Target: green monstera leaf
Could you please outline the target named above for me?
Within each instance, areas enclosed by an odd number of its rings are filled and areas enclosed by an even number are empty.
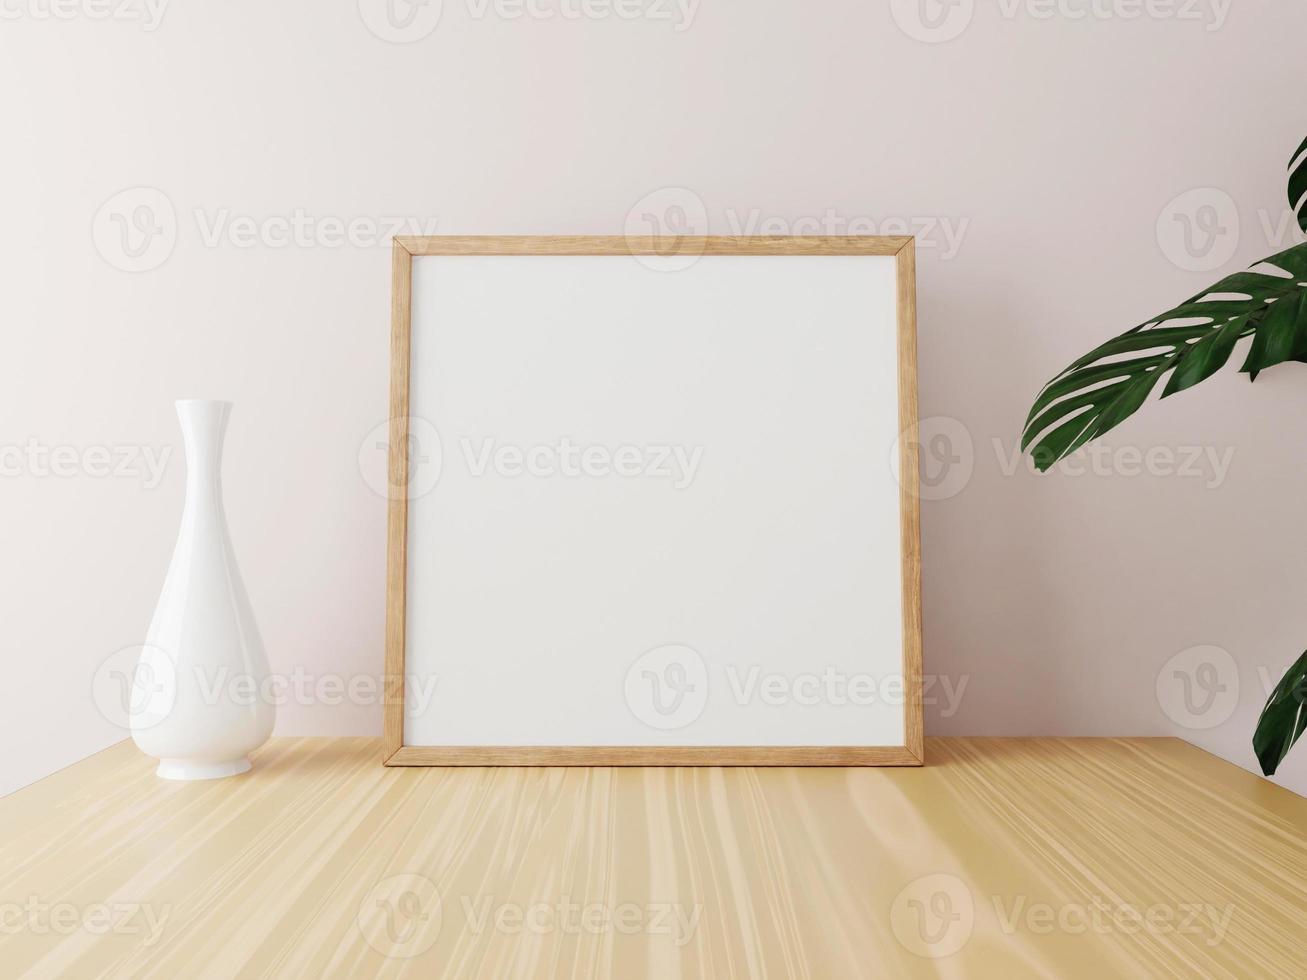
[[[1290,161],[1290,169],[1288,185],[1288,198],[1290,207],[1294,210],[1299,226],[1303,231],[1307,233],[1307,140],[1304,140]]]
[[[1164,314],[1109,341],[1074,362],[1044,387],[1027,417],[1021,446],[1044,471],[1092,439],[1099,437],[1134,414],[1161,380],[1170,375],[1161,397],[1167,397],[1207,379],[1227,362],[1238,340],[1251,335],[1254,339],[1241,369],[1255,379],[1259,371],[1286,361],[1307,361],[1307,244],[1301,244],[1268,258],[1247,270],[1230,276]]]
[[[1233,274],[1171,310],[1103,344],[1070,365],[1043,387],[1025,421],[1022,445],[1042,472],[1137,412],[1164,377],[1163,398],[1202,382],[1226,364],[1240,339],[1253,338],[1241,369],[1255,381],[1259,371],[1289,361],[1307,361],[1307,243],[1270,257],[1242,272]],[[1282,678],[1263,709],[1252,741],[1264,774],[1271,775],[1307,727],[1307,656],[1305,652]],[[1305,139],[1289,162],[1288,199],[1300,228],[1307,233],[1307,143]]]
[[[1253,738],[1253,746],[1264,774],[1271,776],[1307,726],[1307,708],[1303,705],[1307,695],[1307,653],[1304,653],[1288,670],[1269,697],[1260,716]]]

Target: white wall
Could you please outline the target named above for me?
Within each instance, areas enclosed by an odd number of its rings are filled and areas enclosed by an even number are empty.
[[[1278,249],[1286,159],[1307,130],[1301,95],[1302,4],[1262,2],[1134,5],[1126,0],[925,5],[949,17],[932,36],[911,0],[891,3],[704,0],[690,9],[662,3],[633,20],[536,16],[532,11],[611,9],[603,0],[540,0],[515,19],[508,3],[447,0],[431,33],[400,45],[376,37],[355,3],[170,3],[142,21],[99,20],[97,0],[73,0],[52,18],[48,0],[4,0],[0,39],[0,330],[0,444],[0,594],[3,604],[3,789],[19,786],[124,736],[99,714],[90,693],[98,665],[142,639],[171,550],[185,477],[171,400],[188,395],[234,399],[226,472],[229,518],[275,671],[347,676],[381,671],[385,503],[360,476],[359,449],[387,413],[388,249],[339,239],[338,223],[363,217],[446,233],[622,233],[631,214],[702,205],[708,231],[816,232],[828,214],[834,230],[920,233],[921,412],[931,423],[926,472],[946,496],[924,504],[926,670],[963,687],[960,705],[927,708],[931,734],[1178,734],[1246,767],[1264,683],[1307,646],[1303,504],[1307,478],[1307,367],[1281,366],[1253,386],[1231,372],[1146,411],[1111,435],[1098,472],[1037,478],[1010,461],[1026,409],[1042,382],[1091,346],[1200,290],[1220,274],[1184,266],[1245,264]],[[379,733],[377,704],[286,704],[279,733]],[[116,194],[143,186],[167,195],[152,246],[131,273],[111,216],[158,198]],[[173,451],[162,478],[95,476],[99,444]],[[1205,714],[1185,715],[1174,671],[1208,659],[1225,689]],[[74,448],[68,476],[28,459],[27,446]],[[279,220],[312,216],[306,243],[277,247]],[[1186,253],[1176,207],[1217,234]],[[1307,791],[1307,747],[1284,767],[1283,783]],[[1183,466],[1189,445],[1230,464]],[[1133,452],[1154,449],[1152,475],[1134,475]],[[1180,663],[1167,661],[1199,644],[1222,648]],[[431,0],[412,22],[420,35],[440,5]],[[367,20],[383,26],[382,10],[363,0]]]

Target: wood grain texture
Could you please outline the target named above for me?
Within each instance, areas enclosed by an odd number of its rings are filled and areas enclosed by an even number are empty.
[[[163,781],[128,741],[0,801],[0,971],[4,976],[141,978],[270,977],[704,978],[709,977],[1280,978],[1307,976],[1302,914],[1307,905],[1307,801],[1174,739],[927,739],[925,769],[615,768],[386,769],[376,765],[376,739],[275,739],[256,753],[251,774],[190,785]],[[107,930],[95,910],[113,910]]]
[[[389,489],[387,532],[387,571],[382,758],[386,760],[401,747],[403,739],[406,614],[407,541],[408,431],[411,318],[412,255],[397,242],[392,249],[390,399],[388,471]]]
[[[393,246],[391,368],[390,502],[388,536],[386,665],[382,760],[388,766],[538,765],[543,766],[740,765],[763,766],[891,766],[923,764],[923,742],[920,514],[917,425],[916,274],[914,238],[899,236],[679,236],[396,236]],[[896,257],[903,630],[904,746],[775,746],[719,747],[584,746],[448,747],[404,746],[404,727],[407,521],[406,497],[395,488],[407,488],[409,379],[411,358],[412,258],[425,255],[644,255],[671,256],[702,255],[867,255]]]
[[[915,240],[908,238],[897,253],[897,296],[901,546],[903,573],[903,677],[907,700],[905,704],[905,747],[918,761],[923,759],[924,730],[922,698],[922,676],[923,668],[919,467],[916,283]]]
[[[394,241],[413,255],[643,255],[663,256],[717,255],[896,255],[911,238],[899,236],[489,236],[398,236]]]
[[[386,760],[392,766],[772,766],[880,766],[921,765],[921,756],[904,747],[746,746],[497,746],[478,747],[457,746],[403,746]]]

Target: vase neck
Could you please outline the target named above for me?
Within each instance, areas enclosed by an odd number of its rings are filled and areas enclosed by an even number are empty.
[[[223,445],[231,402],[203,400],[177,401],[176,406],[183,433],[187,468],[186,504],[188,508],[211,506],[221,509],[221,469]]]

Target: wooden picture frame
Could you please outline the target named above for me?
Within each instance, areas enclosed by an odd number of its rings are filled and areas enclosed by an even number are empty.
[[[394,238],[392,260],[389,458],[388,544],[383,737],[383,763],[388,766],[584,765],[589,766],[915,766],[923,763],[920,515],[918,485],[915,257],[912,237],[732,237],[428,236]],[[414,257],[426,256],[526,256],[893,256],[896,260],[899,502],[902,576],[902,618],[903,744],[882,746],[700,745],[425,746],[404,744],[408,550],[408,502],[406,493],[393,491],[408,486],[411,329]]]

